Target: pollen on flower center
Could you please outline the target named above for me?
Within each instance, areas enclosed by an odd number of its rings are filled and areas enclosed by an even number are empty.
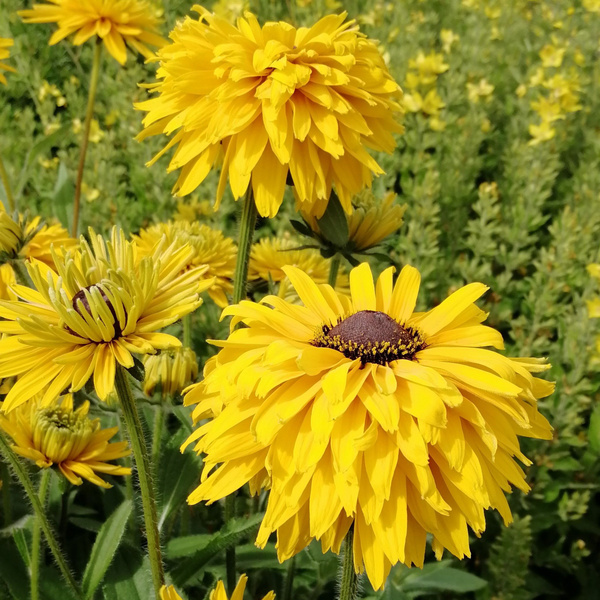
[[[73,307],[81,316],[82,307],[88,314],[93,315],[89,300],[90,293],[93,289],[97,289],[101,296],[105,304],[113,318],[113,324],[115,332],[114,339],[118,338],[122,333],[122,331],[118,317],[112,303],[100,285],[92,285],[78,291],[73,297],[72,302]]]
[[[379,311],[363,310],[340,320],[335,326],[323,325],[321,330],[312,342],[315,346],[335,349],[341,352],[350,359],[360,359],[363,364],[369,362],[383,365],[398,359],[412,359],[416,353],[425,347],[425,343],[420,333],[414,328],[401,325],[385,313]]]

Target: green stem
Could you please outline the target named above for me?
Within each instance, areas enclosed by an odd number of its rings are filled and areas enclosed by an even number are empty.
[[[32,287],[31,281],[29,277],[26,269],[24,265],[24,261],[20,259],[15,259],[10,261],[10,264],[13,269],[15,273],[16,279],[18,284],[29,287]]]
[[[0,453],[12,468],[17,478],[23,487],[30,501],[35,514],[36,519],[39,524],[63,577],[66,584],[71,590],[77,599],[83,599],[83,595],[78,585],[74,579],[59,546],[43,508],[36,493],[30,478],[26,470],[7,442],[3,434],[0,432]]]
[[[293,586],[295,571],[295,556],[288,559],[288,566],[282,600],[293,600]]]
[[[31,562],[31,600],[39,600],[39,573],[40,561],[41,539],[41,526],[38,518],[36,517],[33,529],[32,539]],[[51,472],[49,468],[45,468],[42,472],[38,495],[39,501],[42,509],[45,509],[46,499]]]
[[[9,211],[14,211],[16,207],[14,198],[10,184],[9,178],[2,159],[0,154],[0,179],[2,182],[9,207]]]
[[[78,231],[81,191],[82,191],[83,175],[91,125],[93,115],[95,98],[98,84],[100,68],[102,48],[102,40],[98,37],[95,45],[88,97],[85,119],[76,180],[73,210],[72,236],[77,237]]]
[[[128,375],[125,369],[121,365],[117,365],[115,380],[115,388],[119,399],[131,444],[140,487],[148,548],[148,552],[156,597],[160,598],[160,589],[165,582],[158,528],[157,511],[147,447],[144,437],[142,426],[134,399],[127,379]]]
[[[2,482],[3,511],[4,523],[4,527],[8,527],[12,519],[12,514],[10,498],[10,472],[7,465],[2,462],[0,465],[0,478]]]
[[[236,304],[246,297],[248,268],[253,238],[257,217],[257,211],[251,184],[249,184],[243,202],[238,241],[238,253],[234,278],[233,303]],[[231,596],[236,585],[236,560],[235,547],[226,549],[226,568],[228,592]],[[225,498],[225,521],[228,522],[235,517],[235,492]]]
[[[341,256],[338,252],[331,258],[329,275],[328,279],[328,283],[335,289],[337,278],[338,273],[341,261]]]
[[[240,226],[238,244],[238,251],[234,281],[233,304],[237,304],[246,297],[248,267],[252,243],[257,217],[257,211],[254,199],[251,185],[249,185],[244,199],[243,204]]]
[[[345,548],[343,561],[340,575],[341,575],[339,595],[338,600],[356,600],[359,596],[359,578],[354,568],[353,551],[353,539],[354,531],[351,527],[345,539]]]

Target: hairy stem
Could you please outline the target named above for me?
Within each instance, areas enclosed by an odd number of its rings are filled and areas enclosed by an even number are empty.
[[[284,587],[283,593],[282,600],[293,600],[293,586],[295,571],[295,557],[291,557],[288,561],[288,565]]]
[[[4,188],[9,210],[14,211],[16,207],[14,198],[10,184],[9,178],[2,159],[0,154],[0,179],[2,182]]]
[[[38,518],[36,515],[32,536],[31,563],[31,600],[39,600],[39,575],[41,543],[41,526]],[[45,509],[46,499],[51,472],[49,468],[45,468],[42,472],[38,495],[39,501],[42,509]]]
[[[16,477],[24,488],[33,509],[36,519],[39,524],[48,545],[64,578],[65,583],[73,593],[76,598],[83,600],[83,595],[78,584],[76,582],[71,573],[52,529],[27,471],[8,443],[2,433],[0,433],[0,453],[9,465],[11,466]]]
[[[147,447],[141,423],[135,402],[127,379],[128,375],[123,366],[117,365],[115,380],[115,386],[122,410],[133,452],[134,460],[137,471],[142,500],[142,504],[151,570],[156,597],[160,598],[160,589],[165,582],[158,528],[157,510]]]
[[[345,548],[343,561],[341,566],[339,595],[338,600],[356,600],[359,595],[359,578],[354,568],[353,551],[353,537],[354,533],[353,528],[351,528],[346,536],[344,544]]]
[[[83,175],[91,125],[94,109],[94,104],[98,83],[100,68],[102,48],[102,40],[98,37],[95,45],[89,89],[87,106],[83,130],[83,137],[81,145],[76,181],[73,208],[73,213],[72,236],[77,238],[79,221],[80,203],[83,179]]]

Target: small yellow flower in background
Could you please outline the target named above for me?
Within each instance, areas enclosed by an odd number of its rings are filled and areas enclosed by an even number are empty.
[[[113,475],[129,475],[132,469],[107,462],[130,455],[127,442],[108,443],[110,439],[118,432],[118,427],[102,429],[99,420],[88,418],[89,402],[85,402],[77,409],[73,409],[73,399],[70,394],[45,406],[35,399],[7,414],[0,410],[0,428],[10,436],[14,443],[13,448],[16,453],[34,462],[41,468],[48,468],[55,464],[68,481],[74,485],[82,485],[82,478],[100,487],[107,488],[113,487],[101,478],[98,473]]]
[[[515,94],[516,92],[517,97],[522,98],[526,95],[527,91],[527,86],[524,84],[520,84],[517,88]]]
[[[312,279],[318,283],[327,283],[329,275],[331,260],[323,257],[318,250],[310,248],[296,249],[303,244],[288,237],[274,237],[272,238],[263,238],[252,246],[248,275],[250,281],[262,280],[281,284],[280,292],[282,296],[290,290],[289,280],[285,272],[285,266],[291,265],[299,268],[310,275]],[[337,279],[337,289],[347,289],[348,283],[347,275],[341,269]]]
[[[570,113],[579,111],[582,107],[579,101],[579,94],[581,90],[579,79],[576,73],[572,73],[570,77],[565,77],[562,73],[557,73],[550,78],[544,81],[543,85],[550,93],[550,98],[559,102],[564,113]]]
[[[95,389],[100,399],[105,399],[113,388],[117,362],[127,369],[134,366],[133,354],[152,354],[156,351],[180,346],[181,342],[175,337],[158,331],[196,309],[202,301],[197,295],[213,284],[212,280],[199,281],[207,267],[192,268],[181,273],[193,252],[188,246],[177,248],[161,243],[152,255],[140,259],[133,244],[127,241],[121,231],[115,227],[108,242],[90,230],[91,247],[82,236],[78,250],[68,252],[62,257],[53,252],[54,270],[35,259],[25,264],[35,289],[13,284],[18,301],[0,301],[0,333],[8,334],[0,343],[0,378],[18,376],[18,380],[5,398],[3,409],[8,412],[43,391],[42,406],[48,405],[66,389],[72,392],[81,389],[92,376]]]
[[[14,42],[12,39],[2,38],[0,36],[0,83],[6,84],[7,82],[6,78],[3,71],[10,72],[16,72],[16,70],[12,67],[3,63],[2,61],[10,57],[10,52],[9,48],[13,46]]]
[[[600,0],[582,0],[582,6],[589,12],[596,13],[600,13]]]
[[[211,593],[208,600],[243,600],[247,581],[248,579],[244,573],[240,578],[230,598],[228,598],[223,582],[219,580],[215,588]],[[160,591],[161,600],[183,600],[181,598],[173,586],[164,586]],[[275,593],[271,591],[261,599],[263,600],[275,600]]]
[[[192,223],[200,219],[211,216],[214,212],[211,201],[207,200],[198,200],[198,198],[180,199],[177,204],[177,212],[173,215],[173,219],[177,221],[180,220],[188,221]]]
[[[491,29],[490,36],[490,40],[494,41],[498,41],[503,40],[503,33],[495,24]]]
[[[38,100],[43,101],[47,96],[52,96],[55,100],[57,106],[61,107],[66,105],[66,98],[62,94],[56,85],[52,84],[45,80],[44,80],[41,86],[38,91]]]
[[[240,16],[241,18],[249,8],[249,3],[245,0],[217,0],[212,6],[212,12],[218,16],[226,19],[229,23],[234,24]]]
[[[346,13],[326,16],[310,28],[297,28],[283,22],[260,25],[253,14],[248,13],[234,26],[198,5],[192,9],[200,14],[199,19],[186,18],[171,34],[172,43],[159,51],[158,82],[149,88],[159,96],[135,105],[147,113],[139,139],[164,133],[172,136],[167,145],[149,164],[153,164],[168,148],[177,147],[168,167],[169,171],[180,170],[174,192],[181,197],[193,192],[216,165],[222,163],[217,195],[217,207],[222,197],[228,180],[234,196],[238,200],[251,185],[258,211],[263,216],[274,217],[282,203],[287,181],[292,178],[297,207],[320,216],[324,213],[333,184],[346,211],[351,211],[351,197],[371,184],[372,176],[384,172],[365,148],[391,153],[397,145],[392,134],[404,130],[394,118],[402,112],[399,102],[402,92],[389,73],[376,44],[360,33],[354,21],[345,21]]]
[[[437,116],[432,116],[428,121],[429,128],[433,131],[441,132],[445,130],[448,124]]]
[[[223,308],[229,304],[227,295],[233,292],[233,278],[236,264],[237,246],[231,238],[225,237],[221,231],[204,224],[179,220],[166,223],[160,223],[141,230],[138,234],[132,236],[142,256],[151,255],[165,237],[168,244],[173,244],[177,248],[188,248],[191,252],[187,264],[182,268],[201,267],[205,269],[201,279],[214,282],[207,290],[210,297],[219,307]]]
[[[172,397],[182,392],[186,387],[197,379],[198,371],[197,357],[191,349],[186,347],[182,347],[171,350],[163,351],[154,355],[146,355],[143,360],[145,368],[145,376],[143,384],[144,392],[150,397],[158,387],[162,397]]]
[[[475,84],[471,83],[466,84],[468,96],[469,100],[473,103],[479,103],[482,98],[486,101],[491,101],[491,96],[495,88],[494,86],[487,81],[488,80],[484,78]]]
[[[105,135],[105,133],[101,128],[99,123],[97,119],[91,119],[89,141],[93,143],[98,143],[102,140]],[[78,135],[81,133],[83,124],[79,118],[75,118],[72,122],[72,130],[74,134]]]
[[[539,55],[542,60],[543,67],[552,67],[557,68],[561,66],[563,61],[564,55],[566,51],[566,48],[561,48],[557,47],[552,44],[547,44],[540,50]]]
[[[554,100],[543,97],[538,97],[538,99],[531,102],[532,109],[536,111],[543,121],[550,123],[564,118],[560,104]]]
[[[600,297],[597,297],[587,302],[588,313],[590,318],[600,318]],[[587,265],[587,269],[590,275],[597,280],[600,285],[600,264],[594,264]],[[600,345],[600,338],[599,343]]]
[[[17,11],[25,23],[56,23],[58,28],[50,38],[49,44],[54,45],[74,33],[73,44],[80,45],[97,35],[111,56],[123,65],[127,59],[126,45],[149,59],[155,55],[147,46],[162,47],[167,41],[157,33],[160,20],[156,15],[156,11],[146,0],[46,0],[50,4],[34,4],[33,9]]]
[[[82,188],[82,192],[88,202],[93,202],[100,197],[100,190],[96,188],[91,187],[83,181]]]
[[[416,57],[409,60],[409,68],[417,72],[420,79],[420,83],[425,86],[434,84],[438,76],[449,69],[449,65],[444,62],[444,58],[442,54],[433,51],[426,55],[420,50]]]
[[[576,65],[581,66],[585,65],[586,59],[585,60],[585,55],[580,51],[582,50],[577,49],[574,54],[574,55],[573,59]]]
[[[45,159],[42,157],[38,157],[38,163],[45,169],[49,170],[53,170],[57,168],[60,162],[60,160],[58,157],[54,157],[50,159]]]
[[[553,393],[554,385],[534,376],[548,368],[543,359],[507,357],[488,348],[503,349],[502,334],[482,324],[488,314],[473,304],[488,288],[480,283],[466,285],[428,312],[414,312],[420,283],[419,271],[407,265],[393,284],[393,267],[386,269],[374,283],[369,265],[365,262],[350,272],[351,298],[333,291],[329,285],[317,285],[308,275],[294,267],[283,268],[304,305],[293,305],[278,296],[267,296],[259,303],[245,301],[225,309],[222,316],[233,316],[229,338],[215,343],[223,349],[206,363],[203,381],[189,389],[184,404],[195,405],[193,417],[197,427],[186,443],[205,455],[201,483],[188,499],[188,503],[215,502],[248,483],[255,493],[261,484],[270,487],[267,509],[255,543],[262,548],[276,531],[279,560],[284,561],[318,538],[324,550],[338,553],[344,537],[353,526],[355,570],[365,570],[375,590],[383,586],[393,563],[423,565],[427,536],[432,533],[432,547],[439,560],[445,548],[458,557],[470,556],[469,527],[479,536],[485,529],[485,509],[497,509],[507,525],[513,519],[504,493],[514,486],[527,493],[525,474],[515,461],[531,464],[519,449],[517,436],[551,439],[553,429],[537,409],[537,399]]]
[[[348,243],[346,249],[349,253],[359,253],[364,252],[376,246],[402,226],[403,218],[407,205],[400,205],[396,203],[396,194],[390,191],[386,193],[383,199],[378,198],[369,189],[353,198],[353,205],[354,209],[351,215],[346,216],[348,224]],[[321,233],[319,227],[317,219],[310,215],[302,213],[303,218],[317,236]],[[298,267],[306,271],[300,264],[288,263]]]
[[[443,51],[447,54],[449,54],[452,48],[452,46],[460,41],[460,36],[449,29],[442,29],[440,33],[440,37],[442,44]]]
[[[492,20],[496,20],[497,19],[501,16],[502,12],[500,6],[486,6],[484,10],[484,12],[488,19]]]
[[[107,128],[111,128],[112,127],[116,124],[118,120],[120,115],[120,111],[116,109],[113,109],[108,113],[104,119],[104,124]]]
[[[533,124],[529,124],[528,130],[532,138],[528,143],[528,144],[533,146],[543,142],[548,141],[554,138],[556,134],[556,131],[548,121],[543,121],[539,125]]]
[[[433,116],[439,115],[440,110],[445,107],[445,104],[434,87],[423,97],[418,91],[411,94],[405,94],[402,102],[406,111],[414,113],[421,112],[426,115]]]
[[[538,67],[531,77],[530,76],[529,85],[531,87],[535,87],[543,84],[545,79],[545,72],[543,67]]]
[[[54,252],[59,255],[64,251],[78,247],[78,241],[70,237],[67,231],[59,224],[43,224],[39,215],[30,220],[23,215],[16,213],[13,217],[0,208],[0,263],[10,260],[36,259],[51,267],[55,264],[52,252],[54,246]]]

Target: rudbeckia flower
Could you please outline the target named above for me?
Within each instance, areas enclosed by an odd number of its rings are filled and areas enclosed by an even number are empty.
[[[142,255],[151,255],[164,236],[169,244],[173,244],[177,247],[187,246],[193,251],[185,268],[200,266],[206,266],[203,279],[212,279],[213,283],[208,289],[208,293],[211,298],[221,309],[230,304],[227,295],[233,292],[233,279],[236,263],[237,247],[233,239],[225,236],[220,230],[195,222],[180,221],[156,224],[141,230],[138,235],[132,236]]]
[[[494,507],[508,524],[512,517],[505,495],[514,486],[527,493],[529,487],[515,458],[527,466],[530,462],[519,449],[518,436],[549,439],[552,428],[536,407],[536,399],[551,394],[554,385],[533,376],[547,368],[542,359],[506,357],[486,347],[503,348],[501,334],[482,323],[487,315],[473,303],[488,289],[481,282],[464,286],[427,313],[414,312],[420,281],[419,271],[407,265],[393,283],[393,267],[385,270],[375,284],[367,262],[350,272],[351,299],[335,292],[327,285],[317,285],[305,273],[291,266],[284,269],[304,305],[293,305],[278,297],[268,296],[259,304],[246,301],[223,310],[223,316],[233,316],[228,340],[212,342],[223,349],[205,365],[205,380],[188,391],[185,404],[196,404],[193,415],[198,427],[186,442],[205,455],[201,482],[187,502],[215,502],[248,483],[252,492],[265,483],[270,488],[267,508],[256,542],[262,548],[276,531],[279,560],[289,559],[315,539],[321,540],[323,551],[339,552],[342,541],[352,526],[355,569],[366,572],[375,590],[382,587],[393,564],[422,565],[428,532],[438,559],[445,548],[459,558],[469,555],[469,526],[477,536],[485,530],[485,510]]]
[[[16,72],[14,68],[4,64],[1,61],[9,58],[10,54],[9,48],[13,46],[14,42],[12,39],[0,38],[0,83],[6,84],[7,82],[6,78],[2,71],[12,72]]]
[[[346,212],[351,212],[351,197],[371,184],[372,176],[384,172],[365,148],[390,153],[396,148],[393,133],[403,131],[393,115],[400,112],[401,90],[392,78],[375,43],[360,33],[354,21],[345,21],[346,13],[324,17],[311,27],[296,27],[283,22],[269,22],[261,27],[254,15],[248,12],[233,25],[197,5],[193,9],[201,15],[198,20],[188,18],[170,33],[172,43],[159,51],[158,83],[148,86],[158,96],[135,106],[148,113],[138,140],[157,134],[173,135],[167,145],[150,164],[172,147],[177,147],[168,167],[169,171],[181,170],[174,191],[182,197],[196,189],[215,165],[222,163],[216,203],[221,201],[228,177],[234,197],[239,199],[251,185],[258,211],[262,216],[273,217],[279,211],[287,181],[292,180],[298,206],[318,216],[324,213],[333,183]]]
[[[44,407],[35,399],[6,415],[0,411],[0,428],[10,436],[14,443],[12,447],[16,453],[34,462],[41,468],[48,468],[55,464],[69,482],[75,485],[82,485],[82,478],[100,487],[107,488],[113,487],[101,478],[98,473],[114,475],[129,475],[132,469],[107,462],[130,455],[126,442],[108,442],[118,431],[118,427],[102,429],[99,420],[88,418],[89,402],[85,402],[74,411],[72,395],[68,395]]]
[[[191,349],[186,347],[181,347],[151,355],[146,355],[143,360],[145,371],[143,386],[144,392],[151,397],[157,387],[163,397],[171,397],[182,392],[187,386],[196,380],[198,373],[197,357]]]
[[[49,44],[54,45],[74,33],[73,44],[80,45],[97,35],[111,55],[122,65],[127,61],[126,44],[149,60],[155,55],[147,46],[162,47],[167,41],[156,32],[160,21],[155,8],[145,0],[47,0],[47,4],[34,4],[33,9],[17,11],[25,23],[56,23],[58,28],[51,37]]]
[[[243,600],[246,585],[248,578],[244,573],[240,578],[229,600]],[[219,580],[215,588],[211,593],[208,600],[228,600],[227,594],[224,585],[222,581]],[[173,586],[163,586],[160,592],[161,600],[183,600],[181,598]],[[274,600],[275,596],[274,592],[270,592],[261,600]]]
[[[91,247],[82,236],[80,250],[67,252],[63,259],[55,254],[56,272],[35,259],[26,264],[35,289],[13,284],[12,289],[19,299],[15,301],[0,301],[0,333],[10,334],[0,341],[0,377],[18,376],[18,380],[5,398],[4,411],[11,410],[43,391],[41,403],[46,406],[68,387],[73,392],[82,388],[92,375],[95,389],[100,399],[105,399],[114,387],[116,363],[128,369],[134,366],[133,354],[148,354],[182,345],[176,337],[157,332],[195,309],[202,303],[197,294],[212,285],[212,280],[199,281],[206,267],[193,268],[182,273],[182,267],[189,259],[191,249],[158,246],[152,256],[136,260],[134,245],[126,240],[122,232],[115,227],[108,243],[91,231]]]

